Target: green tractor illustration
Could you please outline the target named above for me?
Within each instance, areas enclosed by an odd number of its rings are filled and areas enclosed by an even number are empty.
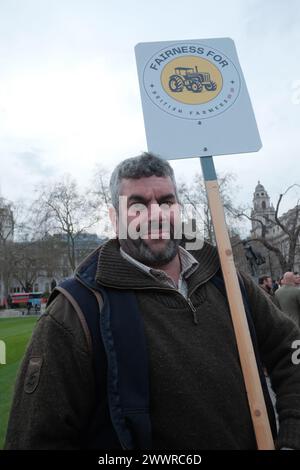
[[[195,68],[185,67],[175,67],[175,74],[172,74],[169,79],[169,87],[172,92],[182,92],[184,88],[195,93],[199,93],[204,89],[208,91],[216,91],[217,87],[216,83],[211,80],[209,73],[199,72],[196,65]]]

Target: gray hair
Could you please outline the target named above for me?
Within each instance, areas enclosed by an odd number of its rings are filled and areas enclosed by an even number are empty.
[[[111,200],[115,209],[118,209],[119,205],[120,184],[122,179],[139,179],[143,177],[157,176],[158,177],[170,177],[174,185],[176,198],[178,198],[176,183],[173,169],[168,162],[148,152],[144,152],[140,156],[129,158],[121,162],[114,170],[111,176],[110,183]]]

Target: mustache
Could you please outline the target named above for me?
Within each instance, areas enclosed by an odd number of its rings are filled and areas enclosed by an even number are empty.
[[[143,223],[138,227],[137,227],[139,231],[141,237],[151,235],[151,233],[156,233],[159,231],[165,232],[170,234],[170,237],[174,236],[174,225],[170,222],[156,221],[152,221],[154,222],[147,222]]]

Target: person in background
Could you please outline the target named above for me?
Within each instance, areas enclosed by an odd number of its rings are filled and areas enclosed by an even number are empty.
[[[300,288],[300,274],[298,272],[294,272],[295,278],[295,287]]]
[[[279,304],[275,296],[274,297],[273,286],[273,282],[271,277],[266,275],[264,275],[259,278],[259,285],[260,287],[273,303],[279,307]]]
[[[300,327],[300,289],[295,287],[295,274],[292,272],[286,272],[283,277],[282,287],[276,291],[275,296],[279,303],[281,310],[285,313]]]
[[[8,308],[12,308],[12,299],[10,294],[8,294],[7,299]]]
[[[276,291],[280,286],[278,280],[274,279],[272,283],[272,288],[274,295]]]
[[[31,302],[29,300],[27,303],[27,315],[30,315],[31,310],[32,306]]]

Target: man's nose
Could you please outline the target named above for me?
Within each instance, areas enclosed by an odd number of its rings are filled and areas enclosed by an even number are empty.
[[[166,216],[159,203],[156,202],[152,204],[151,203],[150,210],[148,213],[148,218],[149,222],[159,222],[163,221],[166,217]]]

